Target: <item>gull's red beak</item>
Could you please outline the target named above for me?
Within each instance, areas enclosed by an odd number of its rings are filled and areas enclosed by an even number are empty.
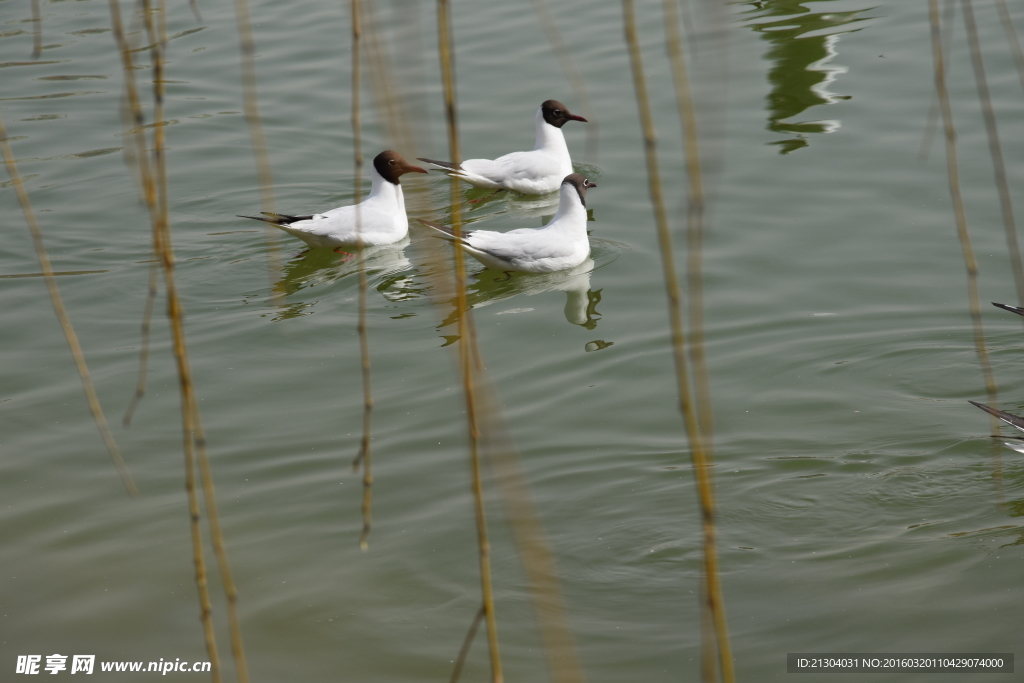
[[[588,121],[587,119],[581,116],[577,115],[571,115],[571,113],[568,117],[569,120],[573,120],[587,123]]]

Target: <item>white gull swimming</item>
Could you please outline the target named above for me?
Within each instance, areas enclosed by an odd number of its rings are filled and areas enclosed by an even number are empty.
[[[265,216],[239,216],[267,222],[301,239],[311,246],[329,248],[355,246],[360,242],[366,246],[389,244],[402,240],[408,233],[408,222],[400,176],[408,172],[428,173],[425,169],[412,165],[396,152],[388,150],[377,155],[373,160],[371,174],[372,182],[371,191],[365,200],[356,205],[345,206],[310,215],[289,215],[263,212]]]
[[[449,171],[452,176],[460,178],[477,187],[499,190],[512,190],[520,193],[535,195],[553,192],[559,188],[563,178],[573,172],[570,154],[561,128],[568,121],[588,122],[584,117],[571,114],[566,106],[557,100],[546,100],[538,109],[535,118],[535,145],[533,150],[510,153],[493,160],[485,159],[469,159],[458,164],[421,158],[418,159]]]

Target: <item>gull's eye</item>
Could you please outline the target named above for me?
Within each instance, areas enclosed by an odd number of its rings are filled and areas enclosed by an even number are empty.
[[[555,109],[554,111],[553,109],[553,113],[557,115],[562,113],[561,112],[559,109]]]
[[[396,160],[392,159],[388,161],[390,165],[394,165]]]

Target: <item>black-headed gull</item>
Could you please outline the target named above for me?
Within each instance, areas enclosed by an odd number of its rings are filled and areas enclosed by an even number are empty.
[[[264,216],[238,216],[267,222],[301,239],[311,246],[329,248],[355,246],[360,242],[366,246],[389,244],[402,240],[408,233],[408,222],[400,176],[409,172],[428,173],[425,169],[412,165],[396,152],[388,150],[376,155],[372,165],[372,188],[366,199],[357,205],[343,206],[322,213],[296,216],[264,212]],[[359,233],[357,237],[357,206],[359,215]]]
[[[540,105],[535,117],[536,138],[534,150],[509,153],[494,160],[484,159],[469,159],[458,164],[422,158],[420,160],[441,168],[477,187],[513,191],[533,195],[550,193],[558,189],[563,179],[573,172],[570,155],[561,128],[568,121],[588,122],[581,116],[571,114],[566,106],[557,100],[548,100]]]
[[[585,201],[586,190],[597,186],[581,174],[575,173],[566,176],[561,184],[558,211],[548,224],[540,228],[522,228],[503,233],[479,230],[463,233],[461,243],[468,253],[487,267],[502,271],[549,273],[573,268],[585,261],[591,251],[586,228],[588,218]],[[450,240],[456,239],[450,229],[420,220],[423,224],[433,229],[440,236]]]

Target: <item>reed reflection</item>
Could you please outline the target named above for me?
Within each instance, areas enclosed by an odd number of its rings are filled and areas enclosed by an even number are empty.
[[[809,145],[808,134],[832,133],[842,125],[838,119],[792,120],[812,107],[834,103],[850,97],[833,93],[830,88],[839,75],[847,72],[847,67],[832,63],[838,53],[839,34],[854,31],[860,28],[842,28],[869,17],[862,16],[867,10],[837,12],[827,11],[812,11],[804,6],[807,0],[769,0],[750,3],[755,10],[747,15],[748,25],[772,45],[765,56],[775,64],[767,73],[772,89],[767,98],[769,114],[767,128],[772,131],[795,136],[769,143],[778,146],[782,155]],[[825,3],[814,3],[818,7]]]

